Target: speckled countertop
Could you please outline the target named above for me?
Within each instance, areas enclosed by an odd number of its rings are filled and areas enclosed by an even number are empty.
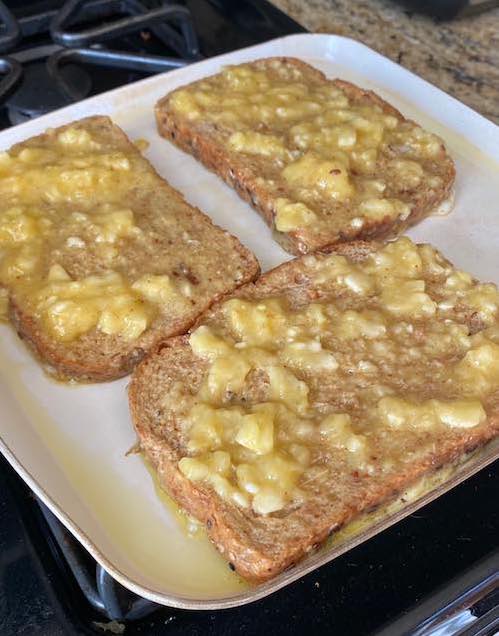
[[[312,32],[334,33],[350,37],[360,41],[409,69],[499,124],[499,8],[471,17],[464,17],[448,22],[436,22],[432,18],[407,12],[403,7],[389,0],[273,0],[274,4]]]

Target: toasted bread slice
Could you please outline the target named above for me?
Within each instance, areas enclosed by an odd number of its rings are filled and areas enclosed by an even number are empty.
[[[110,380],[127,374],[154,343],[173,335],[183,333],[214,300],[258,276],[259,267],[255,257],[235,238],[215,225],[162,179],[130,140],[108,117],[95,116],[55,129],[16,145],[2,155],[0,170],[0,238],[3,250],[0,262],[0,281],[9,296],[11,318],[19,334],[37,353],[50,372],[60,377],[90,380]]]
[[[302,254],[345,241],[393,237],[449,202],[455,174],[454,165],[441,140],[405,118],[393,107],[375,94],[342,80],[329,80],[318,70],[295,58],[268,58],[229,68],[223,72],[177,89],[160,100],[155,108],[159,132],[220,176],[262,215],[283,248],[294,254]]]
[[[202,521],[216,547],[244,578],[258,582],[274,576],[294,564],[357,515],[387,501],[440,466],[451,463],[499,434],[499,293],[494,285],[482,285],[453,267],[430,246],[416,246],[405,237],[388,245],[360,242],[337,246],[333,253],[304,256],[277,267],[207,311],[188,335],[171,339],[156,347],[135,370],[129,389],[130,409],[142,451],[156,467],[162,487],[186,510]]]

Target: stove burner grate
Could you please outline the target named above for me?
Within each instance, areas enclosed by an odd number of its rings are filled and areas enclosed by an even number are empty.
[[[90,73],[76,65],[97,66],[144,73],[157,73],[182,67],[200,58],[198,41],[189,10],[183,6],[164,2],[152,9],[140,0],[67,0],[60,10],[49,10],[17,19],[4,3],[0,0],[0,23],[4,23],[0,35],[0,52],[9,52],[8,56],[0,57],[0,101],[5,103],[10,121],[15,124],[80,100],[88,95],[92,88]],[[139,46],[133,51],[117,50],[106,45],[131,37],[140,32]],[[153,55],[145,45],[150,36],[147,32],[151,33],[162,46],[172,51],[174,55]],[[53,44],[22,48],[25,38],[49,33]],[[13,47],[20,49],[12,52]]]
[[[149,27],[158,38],[165,44],[174,48],[179,55],[192,60],[196,59],[199,54],[199,47],[188,9],[179,5],[163,4],[159,7],[148,9],[138,0],[108,0],[108,12],[127,13],[127,17],[119,18],[112,22],[97,25],[77,32],[65,30],[81,17],[82,12],[88,4],[85,0],[68,0],[55,16],[50,27],[52,38],[58,44],[71,48],[88,46],[95,42],[101,42],[128,34]],[[178,24],[180,31],[172,27],[169,22]]]
[[[74,64],[68,65],[61,69],[56,76],[52,76],[48,65],[43,62],[38,62],[27,65],[24,69],[21,80],[16,89],[5,101],[10,122],[15,125],[56,109],[63,105],[85,98],[89,94],[92,84],[89,74],[82,68]]]
[[[467,624],[467,630],[458,632],[464,636],[483,636],[497,632],[489,631],[490,626],[498,625],[497,613],[499,597],[499,572],[493,571],[484,576],[483,563],[479,564],[468,573],[466,586],[456,595],[457,589],[454,580],[440,590],[439,608],[435,611],[433,598],[425,602],[433,609],[425,608],[425,603],[415,606],[420,608],[418,622],[410,633],[416,636],[430,636],[438,634],[456,634],[455,626]],[[48,508],[36,497],[44,519],[79,587],[91,606],[109,619],[128,622],[144,618],[163,607],[128,590],[110,576],[102,566],[85,558],[85,550]],[[389,626],[385,634],[403,633],[399,630],[391,631]]]
[[[160,608],[158,604],[143,598],[126,589],[111,577],[109,573],[99,564],[84,558],[82,547],[41,500],[36,499],[45,520],[67,564],[86,599],[93,608],[111,620],[137,620],[146,616]]]

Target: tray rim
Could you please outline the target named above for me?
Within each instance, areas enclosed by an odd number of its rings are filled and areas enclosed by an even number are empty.
[[[197,599],[158,591],[135,581],[114,565],[52,497],[24,466],[0,435],[0,451],[17,473],[102,567],[126,588],[152,601],[177,609],[204,610],[226,609],[245,605],[263,598],[281,589],[367,540],[411,514],[461,483],[499,458],[499,444],[495,444],[493,440],[483,448],[479,455],[457,469],[449,479],[400,510],[388,515],[365,530],[336,546],[305,558],[292,569],[279,575],[267,582],[224,598],[213,599]],[[363,50],[374,63],[382,63],[404,73],[412,84],[432,93],[437,98],[436,102],[443,101],[463,118],[487,133],[482,138],[479,145],[474,138],[475,127],[466,131],[466,137],[490,156],[499,160],[499,154],[493,138],[499,138],[499,127],[469,107],[425,80],[354,39],[332,34],[313,34],[305,33],[286,36],[210,58],[189,66],[189,69],[222,60],[236,53],[257,51],[272,43],[290,42],[298,40],[323,39],[330,45],[344,45]],[[81,101],[78,105],[92,105],[107,96],[123,93],[132,86],[136,89],[141,85],[157,80],[160,74],[105,92]],[[29,134],[30,127],[38,127],[48,120],[52,119],[55,112],[59,116],[74,108],[73,104],[7,130],[25,130]],[[182,68],[166,73],[181,76],[186,69]],[[424,112],[438,120],[433,107]],[[408,102],[413,100],[400,93]]]
[[[98,94],[55,110],[35,118],[0,131],[0,137],[6,132],[25,130],[28,134],[31,128],[37,128],[46,121],[70,111],[77,106],[94,104],[106,97],[111,97],[127,91],[132,87],[136,88],[153,82],[163,76],[174,77],[182,76],[186,69],[199,68],[208,63],[222,61],[236,53],[247,53],[258,50],[271,44],[304,40],[323,40],[333,44],[328,49],[333,49],[335,45],[362,50],[377,64],[382,64],[388,68],[394,69],[406,76],[415,87],[423,90],[425,94],[431,93],[434,99],[420,110],[425,114],[430,114],[434,120],[440,122],[439,103],[445,101],[445,107],[459,113],[461,117],[473,126],[467,127],[466,133],[460,133],[493,159],[499,162],[499,150],[497,146],[499,139],[499,126],[480,113],[422,77],[355,39],[345,36],[327,33],[298,33],[284,36],[201,60],[187,66],[160,73]],[[405,93],[399,93],[391,89],[392,93],[399,95],[408,102],[417,105],[417,100],[404,97]],[[476,127],[480,128],[480,135],[476,134]]]
[[[15,471],[59,520],[73,535],[99,564],[117,581],[132,592],[156,603],[177,609],[196,610],[215,610],[235,608],[260,600],[278,591],[368,540],[422,508],[499,459],[499,444],[497,439],[489,441],[479,452],[477,456],[457,468],[455,473],[446,481],[396,512],[388,515],[376,523],[329,550],[327,548],[301,561],[293,568],[260,585],[249,587],[244,591],[229,597],[216,600],[202,599],[195,600],[178,595],[172,595],[152,589],[134,581],[110,561],[97,547],[82,529],[61,508],[23,465],[19,462],[11,449],[0,436],[0,451]]]

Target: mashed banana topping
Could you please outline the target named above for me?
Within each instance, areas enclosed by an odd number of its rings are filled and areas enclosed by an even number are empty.
[[[43,284],[37,283],[28,293],[35,307],[37,316],[51,336],[60,341],[71,341],[95,327],[109,336],[118,334],[128,341],[138,337],[147,327],[156,314],[159,306],[176,300],[176,293],[168,276],[164,275],[152,276],[144,276],[131,283],[118,273],[112,271],[102,275],[94,275],[73,281],[62,267],[57,264],[50,268],[47,281]]]
[[[38,138],[25,145],[0,154],[0,284],[8,286],[12,294],[33,312],[54,339],[68,342],[95,328],[107,334],[118,335],[128,340],[136,338],[145,330],[157,314],[160,307],[172,303],[183,303],[188,295],[187,280],[181,289],[167,276],[142,276],[129,280],[113,266],[119,263],[119,246],[124,241],[140,240],[143,231],[137,226],[133,210],[129,208],[127,193],[139,182],[150,179],[149,173],[135,166],[136,156],[115,149],[93,139],[89,131],[72,125],[56,135]],[[74,274],[70,275],[70,266],[84,252],[89,260],[96,259],[96,273],[85,274],[78,265]],[[5,315],[8,305],[6,292],[0,297],[0,310]]]
[[[442,140],[411,122],[402,120],[385,110],[374,100],[354,100],[339,86],[319,80],[312,81],[300,67],[276,58],[265,66],[245,65],[225,68],[221,73],[174,92],[170,100],[171,108],[189,120],[202,120],[223,136],[228,149],[234,153],[246,155],[258,174],[271,174],[271,180],[282,179],[288,188],[284,197],[274,201],[274,220],[277,231],[288,232],[312,226],[317,229],[334,224],[345,227],[345,220],[358,219],[351,227],[361,227],[365,223],[380,221],[405,221],[411,213],[414,203],[414,191],[428,178],[437,186],[441,182],[436,163],[443,151]]]
[[[416,449],[432,443],[432,437],[482,425],[486,421],[488,400],[499,387],[499,293],[495,285],[476,283],[471,277],[453,268],[430,246],[417,246],[404,237],[372,253],[358,264],[336,254],[304,257],[301,274],[311,292],[306,300],[292,302],[289,295],[231,299],[222,304],[216,316],[192,332],[189,340],[193,353],[207,363],[205,377],[186,415],[187,453],[179,462],[180,471],[189,479],[210,485],[221,497],[264,516],[300,503],[304,489],[319,480],[330,462],[345,464],[347,470],[376,474],[409,460],[418,450],[405,451],[408,435]],[[476,333],[470,333],[468,321],[471,312],[479,325]]]

